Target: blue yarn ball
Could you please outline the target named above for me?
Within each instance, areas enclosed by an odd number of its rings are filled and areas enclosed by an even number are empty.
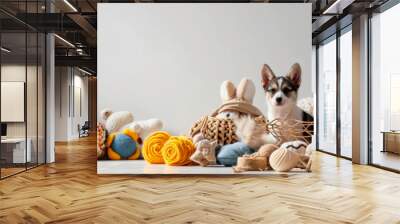
[[[117,135],[116,135],[112,143],[111,148],[117,153],[124,159],[125,159],[131,156],[135,153],[137,148],[137,144],[130,136],[123,134],[119,134]]]

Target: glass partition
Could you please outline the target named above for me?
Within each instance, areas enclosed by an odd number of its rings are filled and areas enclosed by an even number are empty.
[[[37,166],[41,164],[45,163],[45,128],[45,64],[46,56],[45,47],[46,43],[45,34],[7,14],[0,12],[0,45],[1,49],[0,60],[0,90],[1,95],[0,100],[1,141],[0,148],[0,177],[1,179]],[[19,1],[16,9],[18,13],[42,13],[43,9],[44,1]],[[14,6],[16,2],[1,2],[0,6]]]
[[[25,103],[26,95],[26,77],[28,68],[26,63],[27,59],[26,36],[25,32],[17,33],[1,33],[1,39],[2,53],[1,60],[1,105],[0,109],[1,113],[1,142],[0,146],[2,163],[1,168],[1,174],[3,178],[25,170],[26,164],[31,162],[31,158],[32,152],[29,147],[27,151],[26,136],[26,107]]]

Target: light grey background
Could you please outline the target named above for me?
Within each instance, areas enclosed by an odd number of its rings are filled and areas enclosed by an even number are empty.
[[[133,112],[135,119],[140,120],[155,117],[163,120],[165,129],[175,134],[186,134],[193,122],[217,108],[220,104],[219,88],[222,81],[229,79],[237,85],[243,76],[251,78],[256,86],[255,104],[266,114],[267,107],[261,84],[260,72],[262,64],[268,63],[278,76],[285,74],[294,62],[299,62],[303,70],[302,84],[299,97],[312,97],[311,64],[311,4],[258,4],[99,4],[98,17],[98,112],[107,107],[115,111],[126,110]]]

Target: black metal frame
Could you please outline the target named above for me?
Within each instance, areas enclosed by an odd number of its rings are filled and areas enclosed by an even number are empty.
[[[336,34],[336,153],[340,158],[341,156],[341,109],[340,105],[341,101],[341,91],[340,87],[341,83],[341,75],[340,54],[340,48],[341,40],[340,42],[341,31],[337,29]]]
[[[315,109],[315,117],[316,115],[315,122],[315,137],[316,149],[319,149],[319,140],[318,142],[319,136],[319,122],[318,124],[319,118],[319,114],[318,110],[319,106],[319,84],[318,86],[319,80],[319,62],[318,64],[319,58],[319,45],[316,45],[315,50],[315,54],[316,54],[315,58],[316,62],[315,63],[316,75],[315,79],[316,93],[316,97],[315,104],[316,102]]]
[[[11,174],[6,176],[2,176],[2,168],[0,168],[0,180],[5,179],[34,168],[38,167],[47,163],[47,73],[47,33],[44,33],[32,27],[28,24],[23,22],[25,29],[23,33],[25,34],[25,72],[24,95],[24,103],[25,137],[25,169]],[[42,81],[44,84],[44,97],[43,101],[44,115],[43,119],[44,125],[44,134],[43,138],[44,142],[43,149],[44,154],[43,157],[44,161],[40,164],[39,159],[39,107],[37,106],[36,111],[36,141],[37,145],[36,150],[36,161],[33,166],[28,166],[28,156],[26,152],[28,146],[27,143],[28,138],[27,111],[27,85],[28,77],[27,79],[28,69],[28,34],[28,30],[32,30],[36,35],[36,98],[37,102],[36,103],[38,106],[39,102],[39,68],[38,70],[39,62],[39,32],[44,34],[43,38],[44,50],[40,53],[43,53],[44,67],[42,71],[43,75]],[[36,6],[37,12],[39,8],[38,4],[40,0],[36,0],[37,5]],[[2,58],[0,53],[0,69],[1,65]],[[0,32],[0,46],[1,42],[2,32]],[[25,11],[27,10],[27,6],[25,3]],[[1,80],[1,68],[0,70],[0,82]],[[1,154],[1,143],[0,145],[0,156]],[[0,119],[1,121],[1,114]],[[46,9],[47,12],[47,6]],[[25,17],[26,20],[26,14]],[[1,92],[0,95],[1,98]],[[0,108],[1,111],[1,105]]]
[[[372,45],[371,38],[372,40],[371,26],[371,22],[372,14],[370,11],[368,14],[368,26],[367,43],[368,47],[367,60],[368,67],[367,72],[367,93],[368,91],[367,100],[367,105],[368,111],[367,118],[368,122],[367,127],[367,133],[368,149],[367,162],[368,164],[372,164],[372,155],[373,151],[372,146],[372,118],[371,114],[372,108],[372,93],[371,76],[372,66],[371,62],[372,50]]]

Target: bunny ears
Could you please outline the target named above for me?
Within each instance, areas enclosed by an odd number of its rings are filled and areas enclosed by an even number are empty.
[[[220,94],[222,102],[222,105],[209,116],[215,117],[218,114],[225,111],[233,111],[254,116],[261,116],[262,112],[256,107],[252,104],[255,94],[255,85],[251,80],[247,78],[243,78],[236,89],[234,85],[231,81],[224,81],[221,85],[220,90]]]
[[[227,80],[222,83],[220,89],[220,96],[223,103],[236,99],[237,100],[241,100],[245,101],[250,104],[254,102],[253,101],[255,94],[255,86],[253,82],[249,79],[247,78],[243,78],[236,89],[234,85],[231,81]]]

